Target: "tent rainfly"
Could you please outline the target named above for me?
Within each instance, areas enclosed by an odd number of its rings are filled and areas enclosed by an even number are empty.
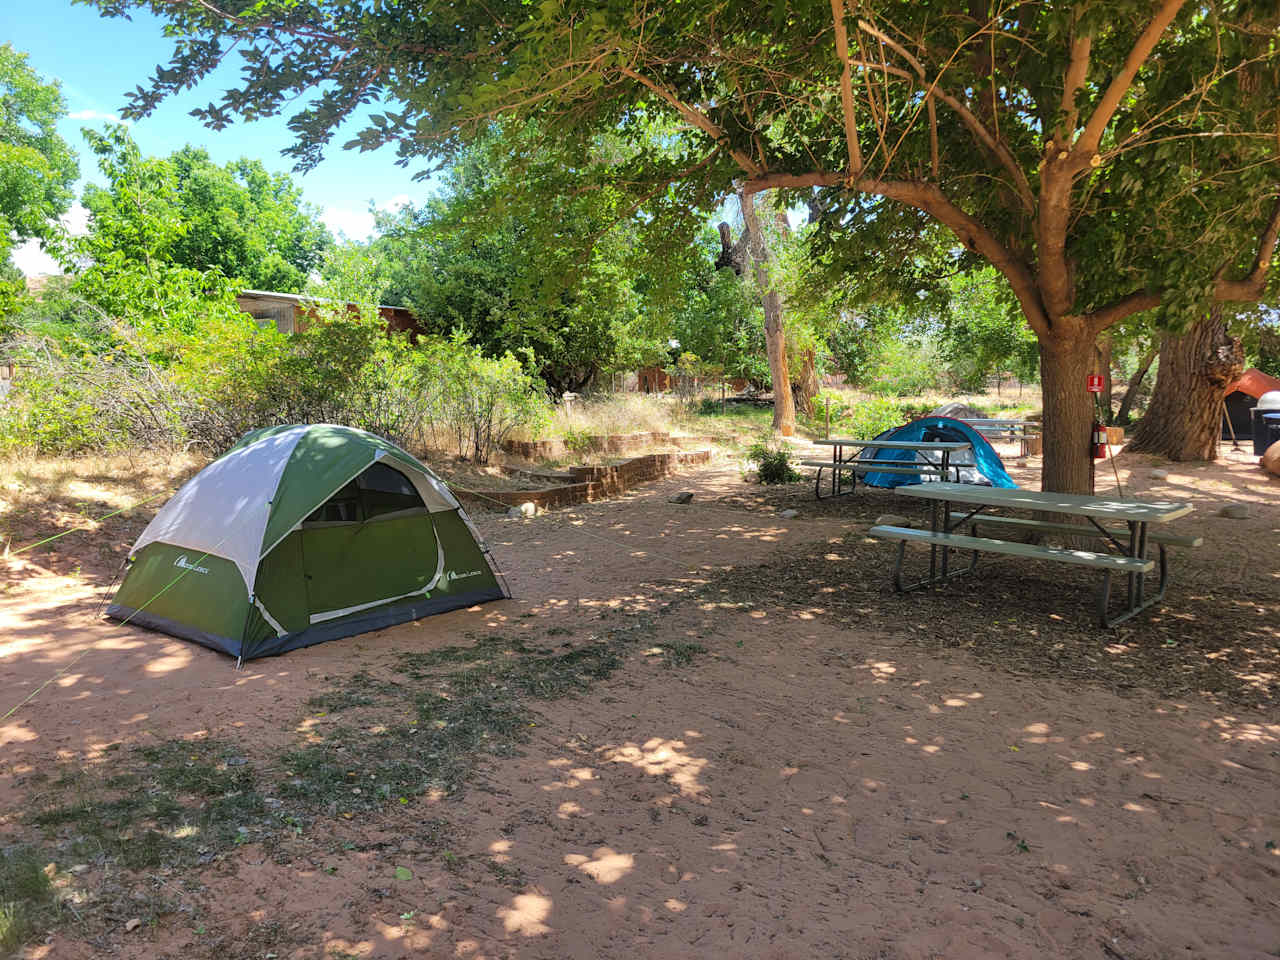
[[[1004,488],[1017,488],[1016,484],[1008,474],[989,440],[968,424],[948,416],[931,415],[882,432],[873,439],[915,442],[962,442],[970,444],[970,449],[951,455],[950,465],[957,469],[959,482]],[[890,464],[897,462],[929,462],[924,454],[910,449],[867,448],[860,453],[859,462],[872,461]],[[867,486],[893,487],[923,482],[919,475],[870,471],[861,479]]]
[[[481,537],[447,486],[431,470],[399,447],[365,431],[333,425],[297,425],[261,429],[247,434],[232,449],[191,478],[160,510],[134,545],[126,574],[106,615],[194,641],[243,659],[271,655],[510,595]]]

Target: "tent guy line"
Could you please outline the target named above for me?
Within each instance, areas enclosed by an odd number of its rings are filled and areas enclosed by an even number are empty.
[[[90,521],[88,526],[74,527],[21,548],[15,551],[9,551],[10,543],[5,546],[4,558],[15,556],[57,540],[64,536],[79,531],[91,532],[95,526],[105,520],[120,514],[126,513],[139,506],[144,505],[172,492],[172,487],[144,499]]]
[[[0,722],[4,722],[20,709],[32,700],[44,689],[72,668],[87,654],[97,646],[96,642],[88,645],[73,660],[66,664],[0,717]],[[190,569],[184,568],[177,576],[138,609],[135,613],[139,612],[173,586],[186,575],[190,573]],[[120,627],[128,624],[130,618],[126,618],[119,623]],[[196,561],[196,565],[208,556],[207,554]]]

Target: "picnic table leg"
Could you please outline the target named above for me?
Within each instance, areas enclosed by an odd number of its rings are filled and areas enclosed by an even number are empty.
[[[1145,597],[1145,573],[1127,573],[1128,585],[1125,610],[1113,619],[1108,614],[1111,573],[1105,573],[1099,600],[1099,613],[1102,626],[1109,628],[1115,626],[1154,604],[1163,598],[1168,576],[1167,561],[1164,546],[1160,544],[1160,584],[1158,594],[1149,600]],[[1128,556],[1134,558],[1145,559],[1147,554],[1147,524],[1141,521],[1128,521],[1130,534]]]
[[[930,543],[930,567],[929,580],[932,581],[936,579],[937,571],[937,545]],[[932,533],[938,533],[938,502],[930,500],[930,528]]]
[[[943,502],[943,531],[950,532],[951,528],[951,502],[947,500]],[[950,547],[943,546],[942,550],[941,569],[942,580],[947,580]]]
[[[1147,526],[1146,522],[1139,522],[1138,527],[1138,544],[1136,556],[1141,559],[1146,559],[1147,553]],[[1136,580],[1137,592],[1136,607],[1140,609],[1144,606],[1145,590],[1145,573],[1138,573]]]

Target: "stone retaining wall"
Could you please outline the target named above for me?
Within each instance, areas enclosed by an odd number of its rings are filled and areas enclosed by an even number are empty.
[[[502,450],[529,460],[562,459],[579,452],[624,453],[663,443],[678,445],[703,444],[714,442],[716,438],[709,436],[688,437],[674,436],[667,432],[651,431],[630,434],[610,435],[594,435],[580,438],[583,447],[571,452],[563,438],[551,438],[535,441],[503,440]]]
[[[595,501],[617,495],[641,483],[671,475],[679,466],[710,463],[711,455],[709,450],[674,453],[652,454],[634,458],[613,466],[571,468],[568,472],[576,481],[536,490],[469,491],[453,488],[455,495],[464,503],[492,510],[499,509],[499,504],[510,507],[532,502],[539,510],[570,506],[578,503]]]

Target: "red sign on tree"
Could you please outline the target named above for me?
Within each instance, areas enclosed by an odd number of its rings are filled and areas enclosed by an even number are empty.
[[[1101,393],[1103,388],[1103,377],[1099,374],[1089,374],[1087,381],[1087,386],[1088,392],[1095,393]]]

